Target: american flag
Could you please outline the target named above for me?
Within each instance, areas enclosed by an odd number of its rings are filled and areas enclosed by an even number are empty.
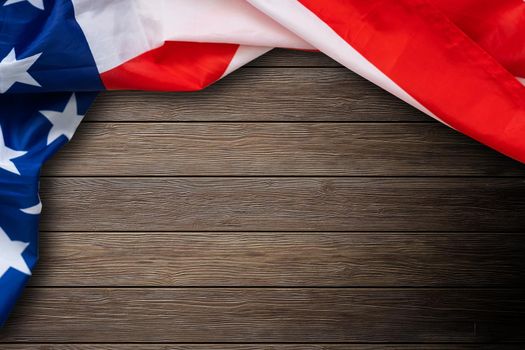
[[[99,91],[110,89],[127,89],[173,91],[189,91],[202,89],[275,47],[306,50],[318,50],[432,117],[469,136],[519,161],[525,161],[525,89],[522,84],[525,77],[525,3],[521,0],[479,1],[475,0],[104,0],[0,0],[0,323],[4,323],[29,277],[38,257],[38,222],[42,206],[38,194],[40,168],[45,161],[72,138],[84,115]]]

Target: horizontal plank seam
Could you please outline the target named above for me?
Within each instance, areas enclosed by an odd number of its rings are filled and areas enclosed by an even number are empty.
[[[64,233],[296,233],[298,230],[292,230],[288,231],[284,230],[273,231],[265,230],[199,230],[159,230],[149,231],[142,229],[140,230],[103,230],[97,231],[75,230],[53,230],[39,231],[43,233],[47,232]],[[304,231],[304,233],[312,234],[335,233],[381,233],[391,233],[395,234],[400,233],[427,234],[446,234],[450,233],[465,234],[522,234],[524,231],[482,231],[478,230],[472,231],[439,231],[435,230],[423,231],[414,231],[374,230],[366,231],[360,230],[356,231],[340,230],[332,230],[328,231],[316,230]]]
[[[525,342],[508,342],[504,343],[498,342],[190,342],[192,343],[184,342],[110,342],[32,342],[21,341],[17,342],[0,342],[1,344],[10,345],[21,345],[25,344],[40,345],[122,345],[171,345],[169,344],[178,345],[370,345],[451,345],[520,345],[525,344]]]
[[[357,231],[222,231],[205,231],[201,230],[197,231],[177,231],[173,230],[169,231],[147,231],[145,230],[139,231],[71,231],[42,230],[41,233],[46,234],[62,233],[66,232],[74,234],[95,234],[99,235],[110,234],[134,234],[141,233],[146,235],[157,234],[192,234],[197,235],[220,234],[243,233],[266,233],[271,234],[320,235],[331,234],[329,233],[356,235],[360,234],[369,235],[382,235],[390,233],[395,234],[420,235],[430,235],[435,233],[442,234],[447,234],[454,235],[458,234],[467,235],[508,235],[525,236],[525,232],[470,232],[450,231],[444,232],[430,231],[426,232],[410,231]]]
[[[442,291],[453,290],[473,290],[496,291],[525,291],[525,287],[489,286],[488,287],[482,286],[480,287],[476,286],[440,287],[418,286],[348,286],[344,287],[336,286],[114,286],[28,286],[25,288],[34,289],[95,289],[115,289],[142,290],[146,289],[151,290],[164,290],[199,289],[203,290],[220,289],[233,289],[237,290],[252,289],[275,290],[317,290],[321,289],[332,290],[393,290],[423,290],[434,291],[438,290]]]
[[[409,121],[411,120],[399,121],[378,120],[376,121],[356,120],[350,121],[342,120],[338,121],[314,120],[303,121],[301,120],[283,120],[285,121],[273,120],[264,121],[256,120],[179,120],[112,120],[85,120],[82,122],[91,124],[98,123],[140,123],[163,124],[173,124],[188,123],[195,124],[199,123],[208,124],[216,123],[233,124],[239,124],[243,123],[248,124],[294,124],[366,124],[437,124],[438,122],[430,118],[427,120],[419,120]]]
[[[463,175],[426,175],[398,175],[394,176],[386,175],[369,175],[365,176],[361,175],[176,175],[172,176],[162,175],[118,175],[114,176],[102,175],[42,175],[41,178],[100,178],[123,179],[163,178],[169,179],[178,178],[222,178],[226,179],[231,178],[267,178],[271,179],[276,178],[310,178],[317,179],[344,178],[356,178],[367,179],[371,178],[378,179],[419,178],[448,179],[496,179],[500,178],[505,179],[509,178],[520,179],[525,179],[525,175],[485,175],[481,176]]]

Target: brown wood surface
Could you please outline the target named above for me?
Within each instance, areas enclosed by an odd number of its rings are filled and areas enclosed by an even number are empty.
[[[434,120],[351,72],[345,68],[335,67],[308,69],[300,67],[285,67],[281,68],[269,67],[245,67],[202,91],[186,93],[128,92],[108,92],[100,96],[88,114],[86,121],[164,121],[168,122],[185,121],[286,121],[302,122],[307,121],[391,121],[434,122]]]
[[[39,350],[521,350],[523,349],[521,344],[427,344],[353,344],[349,343],[345,344],[314,344],[310,343],[292,344],[224,344],[181,344],[177,343],[163,344],[55,344],[51,345],[47,344],[39,344],[33,343],[29,345],[19,344],[4,344],[2,350],[24,350],[28,349]]]
[[[204,91],[192,93],[108,92],[100,95],[74,139],[44,170],[41,189],[44,206],[41,229],[41,260],[23,297],[0,335],[0,349],[78,350],[226,350],[308,350],[525,349],[525,167],[434,121],[319,53],[276,51],[260,58]]]
[[[1,341],[39,341],[43,338],[55,342],[90,342],[95,337],[98,342],[110,342],[120,338],[132,342],[201,342],[204,338],[208,342],[415,342],[423,340],[431,342],[468,342],[525,341],[522,321],[525,314],[525,303],[521,291],[501,289],[466,290],[365,288],[357,289],[309,288],[175,288],[34,288],[27,291],[25,300],[18,306],[18,312],[0,336]]]
[[[48,205],[42,215],[42,229],[48,231],[236,231],[468,231],[520,231],[525,225],[525,181],[520,178],[437,178],[303,177],[191,177],[187,178],[173,177],[62,177],[42,179],[41,184],[42,201]]]
[[[164,233],[146,232],[134,233],[44,232],[41,260],[31,286],[210,286],[266,286],[311,286],[354,287],[373,286],[420,287],[424,286],[451,287],[525,285],[525,234],[441,233],[308,233],[304,232],[284,233],[231,233],[223,232],[201,233]]]
[[[324,54],[319,52],[315,52],[296,50],[291,50],[275,49],[270,52],[262,56],[247,64],[246,67],[302,67],[309,68],[332,67],[343,67],[340,64]]]
[[[525,167],[510,159],[440,124],[413,123],[386,124],[382,123],[147,123],[87,123],[80,128],[77,138],[64,149],[60,157],[53,160],[45,170],[44,175],[77,176],[149,176],[248,175],[351,176],[521,176],[525,175]]]

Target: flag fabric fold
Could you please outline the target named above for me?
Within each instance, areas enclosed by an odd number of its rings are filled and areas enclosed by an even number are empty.
[[[275,47],[321,51],[348,68],[443,123],[521,162],[525,162],[525,89],[522,83],[525,77],[525,3],[520,0],[504,0],[490,2],[467,0],[186,0],[0,0],[0,323],[4,323],[28,279],[38,258],[38,222],[42,206],[38,194],[40,168],[44,162],[70,140],[98,92],[109,89],[126,89],[168,91],[192,91],[202,89]]]

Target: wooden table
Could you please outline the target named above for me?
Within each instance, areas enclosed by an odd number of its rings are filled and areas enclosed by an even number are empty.
[[[40,189],[45,207],[41,225],[41,262],[6,328],[0,332],[1,349],[119,350],[136,349],[336,350],[349,349],[524,349],[524,345],[483,345],[479,343],[525,342],[525,180],[525,167],[436,122],[318,53],[274,51],[206,90],[194,93],[109,92],[101,94],[75,138],[44,170]]]

